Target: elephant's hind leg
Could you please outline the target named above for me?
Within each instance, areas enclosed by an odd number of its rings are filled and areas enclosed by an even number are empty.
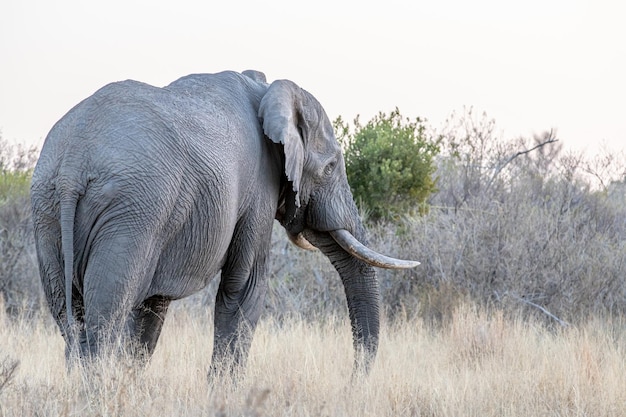
[[[126,349],[132,329],[132,321],[133,307],[143,298],[141,294],[145,289],[145,284],[154,273],[157,257],[153,247],[144,242],[150,242],[149,238],[139,238],[132,235],[115,235],[104,233],[107,238],[95,242],[90,252],[84,279],[85,326],[86,334],[85,343],[81,348],[83,356],[99,356],[103,349],[117,351]]]
[[[144,301],[139,308],[135,309],[133,316],[133,320],[131,329],[133,341],[138,344],[138,356],[147,361],[154,351],[162,329],[168,308],[172,300],[159,296],[153,296]]]
[[[36,205],[34,215],[39,221],[35,226],[36,248],[38,257],[40,276],[44,294],[51,314],[58,326],[66,344],[65,354],[69,365],[74,354],[78,354],[76,342],[84,338],[83,314],[84,310],[82,296],[75,286],[72,297],[72,309],[75,328],[70,329],[67,315],[65,289],[65,281],[62,258],[59,252],[61,245],[61,233],[58,221],[52,220],[49,214]]]

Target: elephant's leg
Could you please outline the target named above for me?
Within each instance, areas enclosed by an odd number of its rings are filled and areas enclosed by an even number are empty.
[[[148,360],[154,351],[163,326],[167,311],[171,301],[161,296],[153,296],[143,302],[139,308],[135,309],[131,331],[133,340],[138,344],[138,355],[144,360]]]
[[[256,326],[262,310],[267,287],[264,271],[266,267],[259,267],[263,272],[258,272],[254,269],[246,279],[238,275],[222,274],[222,280],[216,298],[214,324],[214,346],[211,365],[211,374],[221,369],[228,369],[232,370],[236,367],[244,367]]]
[[[232,371],[237,367],[241,367],[245,364],[255,328],[263,308],[265,296],[267,289],[267,260],[269,249],[269,243],[262,243],[246,245],[233,245],[229,254],[228,262],[223,269],[220,284],[216,298],[214,322],[214,346],[210,374],[216,374],[221,370]],[[268,241],[271,237],[271,228],[267,233]]]
[[[148,237],[136,238],[131,233],[113,236],[109,233],[104,235],[109,238],[94,242],[91,249],[84,278],[83,290],[85,307],[84,319],[86,336],[81,346],[83,356],[94,356],[100,354],[103,348],[117,350],[126,348],[130,329],[129,325],[132,321],[131,313],[133,308],[142,298],[140,294],[153,276],[156,263],[156,258],[149,243],[152,239]]]

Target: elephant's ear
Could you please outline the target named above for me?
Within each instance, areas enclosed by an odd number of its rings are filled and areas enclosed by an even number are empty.
[[[255,81],[262,83],[267,83],[266,77],[264,73],[259,71],[253,70],[246,70],[242,72],[242,74],[254,80]]]
[[[266,136],[276,143],[282,144],[285,156],[285,173],[288,180],[292,182],[296,207],[300,206],[299,196],[304,160],[304,145],[301,132],[304,128],[302,117],[302,96],[300,88],[292,82],[285,80],[277,80],[270,85],[260,104],[258,117],[262,120],[263,129]]]

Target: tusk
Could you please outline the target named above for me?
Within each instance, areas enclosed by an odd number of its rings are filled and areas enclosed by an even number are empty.
[[[314,251],[318,249],[313,245],[304,237],[302,233],[299,233],[295,236],[290,233],[287,233],[288,236],[291,242],[297,246],[305,250]]]
[[[389,257],[376,252],[359,242],[351,233],[344,229],[337,229],[339,230],[330,231],[329,233],[334,240],[345,250],[353,256],[373,266],[389,269],[403,269],[412,268],[418,266],[420,263],[416,261],[402,260]]]

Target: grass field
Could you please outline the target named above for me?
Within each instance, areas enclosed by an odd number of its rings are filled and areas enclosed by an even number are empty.
[[[257,331],[246,371],[232,379],[208,382],[206,375],[212,344],[212,324],[208,311],[175,308],[168,319],[154,357],[145,369],[138,369],[123,359],[104,359],[88,369],[76,368],[67,373],[64,361],[64,344],[56,328],[47,317],[15,320],[0,315],[0,416],[148,416],[165,415],[198,416],[626,416],[626,335],[623,324],[592,321],[584,326],[553,330],[517,319],[508,319],[498,312],[487,314],[466,306],[455,311],[450,322],[437,330],[417,321],[384,326],[378,357],[370,376],[351,378],[352,345],[348,321],[343,318],[331,318],[312,323],[296,319],[280,324],[270,320],[263,321]]]

